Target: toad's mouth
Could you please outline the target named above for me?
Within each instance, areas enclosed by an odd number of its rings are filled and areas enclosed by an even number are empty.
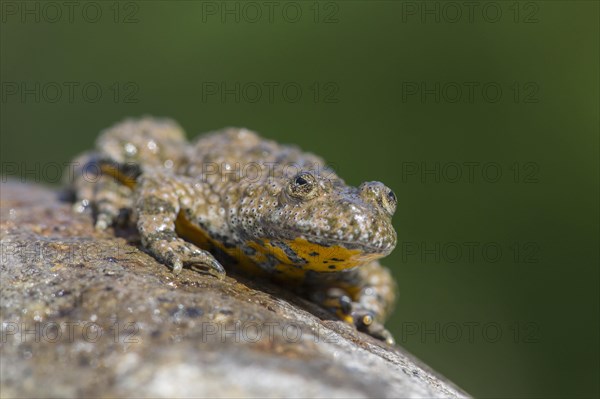
[[[390,245],[384,242],[379,246],[372,243],[359,240],[346,240],[322,235],[310,234],[296,230],[288,229],[284,233],[284,237],[289,237],[293,240],[298,239],[303,239],[312,244],[323,248],[338,247],[342,247],[351,250],[358,250],[366,254],[381,257],[389,255],[395,247],[395,238]]]
[[[396,233],[390,220],[384,220],[378,217],[364,217],[366,221],[357,232],[355,225],[352,229],[341,228],[321,229],[315,231],[309,226],[302,226],[294,222],[290,223],[285,220],[262,220],[264,237],[258,237],[274,241],[303,239],[312,244],[322,247],[342,247],[348,250],[357,250],[366,254],[381,257],[389,255],[396,246]]]

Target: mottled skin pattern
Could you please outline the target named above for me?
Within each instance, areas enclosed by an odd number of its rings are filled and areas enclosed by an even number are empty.
[[[366,182],[357,187],[347,186],[320,158],[297,148],[267,140],[246,129],[231,128],[201,136],[193,143],[188,143],[181,128],[171,120],[146,117],[141,119],[124,121],[102,132],[96,143],[96,149],[75,159],[81,165],[72,186],[76,196],[75,210],[83,211],[91,207],[95,213],[97,228],[104,229],[116,223],[132,223],[136,225],[145,249],[177,273],[186,265],[221,277],[225,272],[222,264],[248,273],[266,277],[297,292],[331,310],[341,319],[378,338],[393,344],[393,337],[382,325],[392,309],[395,297],[395,284],[388,270],[376,260],[389,254],[396,244],[396,235],[391,222],[396,205],[396,197],[390,189],[378,182]]]

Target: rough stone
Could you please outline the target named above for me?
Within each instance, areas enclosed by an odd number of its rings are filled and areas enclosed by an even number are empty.
[[[38,186],[7,182],[0,186],[0,224],[1,242],[0,317],[2,336],[0,342],[0,393],[2,397],[82,397],[86,396],[145,397],[463,397],[468,395],[425,366],[400,347],[390,347],[335,320],[325,311],[279,287],[239,276],[228,276],[222,280],[187,269],[178,276],[138,248],[135,234],[131,231],[95,232],[90,215],[73,214],[70,204],[60,200],[57,192]]]

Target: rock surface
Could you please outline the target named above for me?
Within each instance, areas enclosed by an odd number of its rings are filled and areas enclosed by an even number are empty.
[[[0,393],[2,397],[82,397],[87,396],[186,397],[465,397],[465,393],[429,369],[399,347],[392,348],[332,319],[328,313],[278,287],[236,276],[221,280],[186,269],[178,276],[136,247],[135,234],[125,231],[96,232],[89,215],[73,214],[69,203],[59,201],[57,193],[43,187],[7,182],[0,186],[1,223],[0,304],[1,339],[0,344]]]

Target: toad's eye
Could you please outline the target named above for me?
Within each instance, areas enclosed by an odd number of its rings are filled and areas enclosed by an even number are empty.
[[[394,192],[390,190],[387,195],[388,196],[388,200],[392,203],[395,204],[397,203],[397,199],[395,194]]]
[[[308,199],[312,198],[317,195],[318,187],[317,181],[313,175],[307,172],[302,172],[291,179],[291,180],[287,187],[287,190],[290,196],[300,199]]]
[[[395,194],[392,190],[389,190],[386,195],[383,204],[386,209],[391,215],[395,212],[397,204],[397,198]]]
[[[308,184],[308,182],[304,177],[300,176],[297,176],[295,180],[295,185],[300,186],[302,186]]]

